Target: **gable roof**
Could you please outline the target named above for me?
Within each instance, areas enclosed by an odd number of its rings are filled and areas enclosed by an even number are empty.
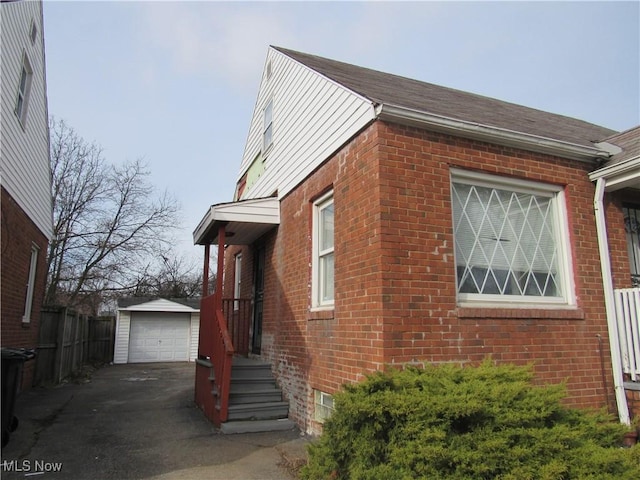
[[[487,126],[502,130],[521,133],[526,135],[545,138],[583,147],[595,148],[594,144],[616,133],[616,131],[580,120],[527,107],[467,92],[457,90],[312,55],[278,47],[271,47],[276,50],[379,105],[394,106],[477,125]]]
[[[200,311],[200,298],[173,298],[167,299],[155,297],[126,297],[124,298],[119,298],[117,302],[119,310],[177,311]]]
[[[620,163],[640,157],[640,126],[638,126],[611,136],[605,139],[604,142],[618,146],[622,151],[613,155],[607,165],[607,166]]]

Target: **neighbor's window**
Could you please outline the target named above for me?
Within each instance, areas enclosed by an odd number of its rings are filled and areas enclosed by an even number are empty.
[[[334,410],[334,405],[333,398],[330,394],[314,389],[314,414],[315,420],[321,423],[325,423],[323,422],[330,417]]]
[[[334,302],[334,210],[333,193],[329,192],[313,204],[313,236],[312,289],[313,307],[333,306]]]
[[[23,60],[17,94],[15,109],[15,113],[23,126],[25,124],[30,91],[31,87],[33,72],[26,53],[23,56]]]
[[[239,310],[239,301],[236,299],[239,299],[241,295],[241,290],[242,268],[242,254],[240,253],[235,256],[234,294],[235,301],[234,302],[234,309],[235,311]]]
[[[488,175],[452,170],[452,198],[458,297],[459,301],[549,303],[563,304],[571,303],[571,289],[569,285],[569,255],[563,193],[560,187],[526,181],[519,181]]]
[[[34,244],[31,249],[31,254],[28,278],[26,288],[25,303],[24,312],[22,320],[23,323],[30,323],[31,319],[32,308],[35,284],[37,264],[39,250],[38,246]]]
[[[263,152],[266,152],[273,142],[273,102],[274,101],[270,100],[264,110],[263,117]]]
[[[632,279],[632,283],[634,287],[640,286],[640,206],[624,205],[623,210],[629,259]]]

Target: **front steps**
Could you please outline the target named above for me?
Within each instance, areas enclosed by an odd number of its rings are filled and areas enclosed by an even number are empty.
[[[282,392],[278,387],[272,374],[270,365],[256,360],[242,357],[234,357],[232,365],[231,382],[228,415],[228,420],[221,425],[221,433],[242,433],[289,430],[295,428],[295,424],[288,418],[289,403],[282,400]]]

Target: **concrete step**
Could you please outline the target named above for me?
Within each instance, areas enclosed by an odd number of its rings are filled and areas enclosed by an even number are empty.
[[[232,374],[231,383],[231,391],[239,387],[248,387],[250,386],[254,388],[262,387],[263,388],[277,388],[275,380],[272,376],[267,377],[263,376],[248,376],[240,378]]]
[[[278,402],[282,401],[282,390],[275,388],[246,388],[246,386],[241,386],[231,389],[229,399],[229,405],[234,405],[252,403],[263,403]]]
[[[220,428],[220,431],[225,434],[252,433],[278,431],[286,431],[295,429],[296,427],[294,422],[287,418],[267,420],[241,421],[232,421],[223,423]]]
[[[288,402],[280,401],[275,402],[257,403],[250,403],[233,405],[229,405],[228,414],[228,421],[239,420],[266,420],[287,418],[289,406]]]
[[[272,378],[272,374],[271,367],[267,364],[257,364],[253,365],[245,364],[240,365],[233,365],[231,374],[232,378]]]

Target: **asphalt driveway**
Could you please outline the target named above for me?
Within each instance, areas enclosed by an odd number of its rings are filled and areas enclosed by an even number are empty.
[[[12,435],[9,444],[2,450],[1,479],[163,479],[294,479],[289,467],[303,458],[307,440],[296,431],[251,434],[221,435],[194,405],[193,396],[195,367],[193,363],[165,363],[109,366],[98,369],[88,377],[53,388],[35,388],[22,393],[18,398],[16,413],[20,420],[20,426]]]

